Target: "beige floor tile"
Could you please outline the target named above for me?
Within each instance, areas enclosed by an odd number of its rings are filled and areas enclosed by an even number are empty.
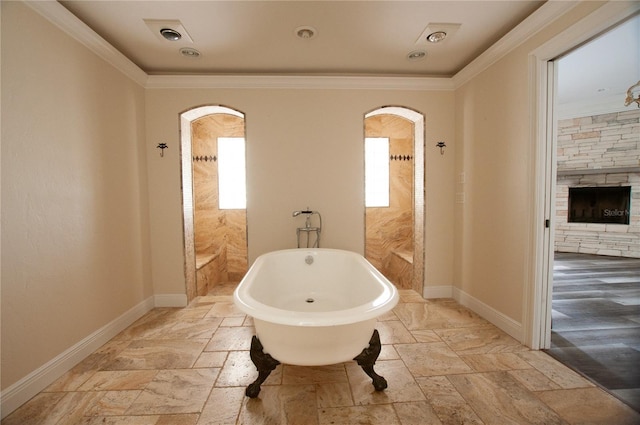
[[[442,342],[442,339],[432,330],[427,330],[419,329],[411,331],[411,333],[417,342]]]
[[[396,350],[394,346],[389,344],[384,344],[386,345],[382,345],[380,354],[379,355],[378,360],[393,360],[400,359],[400,357]]]
[[[483,425],[484,423],[452,384],[446,376],[434,376],[432,377],[417,378],[416,380],[439,419],[443,425]]]
[[[258,398],[245,398],[245,388],[259,376],[248,351],[254,334],[253,319],[235,308],[231,295],[214,295],[198,298],[186,308],[161,308],[152,310],[2,421],[2,425],[132,425],[323,424],[343,425],[352,423],[373,424],[500,425],[512,423],[533,424],[640,424],[637,413],[544,353],[530,350],[451,299],[425,300],[414,291],[401,290],[401,301],[393,311],[379,318],[377,324],[384,344],[374,369],[388,380],[389,387],[381,392],[374,391],[371,380],[356,362],[317,367],[279,365],[267,379]]]
[[[423,303],[403,303],[399,304],[394,308],[394,312],[409,330],[428,329],[441,329],[467,327],[486,325],[488,322],[469,310],[457,304],[449,304],[430,300]]]
[[[374,368],[377,374],[385,378],[388,384],[388,388],[383,391],[375,391],[372,384],[372,380],[362,369],[357,363],[347,364],[347,372],[353,395],[355,405],[380,404],[399,402],[426,401],[426,400],[420,388],[407,368],[402,360],[392,360],[388,361],[377,361]]]
[[[640,414],[599,388],[582,388],[576,389],[545,391],[538,394],[541,399],[567,421],[572,425],[635,425],[640,424]]]
[[[176,415],[161,415],[155,425],[196,425],[197,421],[198,421],[199,415],[195,414],[180,414]]]
[[[126,412],[130,415],[175,414],[180,413],[197,413],[201,411],[218,374],[220,369],[198,369],[164,370],[159,372],[153,380]]]
[[[232,317],[227,317],[223,319],[221,324],[220,325],[220,326],[227,327],[232,327],[243,326],[243,324],[245,320],[245,316],[236,316]]]
[[[216,331],[204,350],[207,351],[229,351],[250,350],[251,340],[255,333],[254,329],[249,327],[219,327]]]
[[[215,384],[218,387],[245,387],[255,381],[258,376],[257,367],[251,362],[249,351],[230,351],[228,356]],[[282,372],[283,366],[279,365],[269,376],[262,386],[269,385],[280,385],[282,382]]]
[[[63,391],[74,391],[79,387],[98,371],[110,362],[130,344],[130,341],[115,341],[113,340],[108,343],[82,361],[48,387],[44,391],[48,392]]]
[[[423,425],[427,424],[432,425],[438,425],[442,424],[432,407],[427,401],[422,402],[394,403],[394,408],[399,418],[402,425]]]
[[[539,351],[525,351],[517,354],[548,378],[564,389],[591,387],[594,385],[578,374],[543,352]]]
[[[337,365],[317,366],[304,366],[282,365],[283,373],[282,385],[297,385],[310,384],[333,383],[344,383],[348,382],[347,375],[345,368],[345,364],[335,364]]]
[[[105,417],[101,416],[91,417],[84,418],[79,424],[84,425],[158,425],[161,420],[161,416],[157,415],[147,415],[143,416],[109,416]]]
[[[385,405],[360,406],[350,407],[327,408],[319,409],[318,415],[320,425],[356,424],[379,425],[401,425],[401,424],[391,404]]]
[[[104,367],[104,370],[130,370],[153,369],[179,369],[192,367],[204,348],[208,341],[207,339],[197,340],[153,340],[139,339],[133,341],[121,352],[117,355],[113,361]]]
[[[183,319],[172,325],[165,326],[161,331],[156,332],[152,332],[146,337],[150,339],[210,339],[222,322],[223,318],[211,317],[213,318]]]
[[[498,353],[494,354],[484,354],[460,355],[460,358],[477,372],[495,371],[504,370],[532,369],[531,365],[513,353]]]
[[[193,367],[196,368],[202,368],[223,367],[225,361],[227,357],[228,353],[227,351],[220,351],[208,352],[206,351],[201,353]]]
[[[52,417],[50,413],[53,410],[66,394],[61,392],[47,393],[40,393],[7,416],[2,422],[2,425],[55,425],[59,418]]]
[[[254,425],[270,424],[295,425],[300,424],[313,425],[318,423],[315,387],[311,385],[282,385],[280,386],[269,386],[263,387],[259,397],[254,399],[246,398],[242,406],[237,424]]]
[[[246,314],[239,309],[238,309],[233,302],[232,297],[227,297],[224,301],[220,301],[215,303],[208,312],[206,317],[242,317]]]
[[[483,421],[488,424],[498,423],[506,425],[515,424],[564,425],[564,421],[551,409],[543,403],[510,375],[504,371],[456,375],[447,376],[457,390],[464,398]]]
[[[126,371],[101,371],[97,372],[88,380],[84,384],[77,389],[80,391],[94,391],[117,390],[129,390],[144,389],[149,382],[154,378],[158,371],[156,370],[128,370]]]
[[[198,425],[235,425],[242,405],[245,399],[245,387],[230,387],[228,388],[213,388],[198,420]]]
[[[354,405],[351,393],[351,386],[347,383],[322,383],[316,385],[317,403],[318,408],[337,407],[353,406]]]
[[[379,331],[381,344],[413,343],[417,341],[399,320],[394,320],[392,321],[378,322],[375,328]]]
[[[101,396],[97,399],[91,409],[88,409],[86,416],[113,416],[122,415],[126,412],[141,393],[141,390],[120,390],[118,391],[108,391],[100,392]]]
[[[452,374],[461,373],[468,373],[473,371],[459,356],[444,343],[418,343],[414,344],[398,344],[394,346],[410,371],[415,377]]]
[[[440,329],[435,331],[440,337],[449,347],[459,354],[479,354],[494,353],[517,352],[528,350],[516,340],[494,326],[490,325],[484,325],[471,328],[449,329]]]
[[[536,369],[524,369],[520,370],[513,370],[508,372],[522,384],[531,391],[542,391],[560,389],[560,386],[548,378]]]

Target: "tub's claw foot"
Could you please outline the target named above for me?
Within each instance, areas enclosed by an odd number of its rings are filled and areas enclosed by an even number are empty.
[[[245,393],[247,397],[254,398],[259,395],[261,388],[261,384],[267,379],[270,373],[281,363],[263,351],[263,347],[256,335],[252,337],[250,352],[250,357],[259,372],[258,378],[251,384],[247,387]]]
[[[367,375],[372,378],[374,387],[376,391],[381,391],[387,388],[388,385],[386,379],[376,373],[373,367],[381,351],[381,344],[379,334],[377,330],[374,330],[368,346],[357,356],[354,359],[362,368]]]

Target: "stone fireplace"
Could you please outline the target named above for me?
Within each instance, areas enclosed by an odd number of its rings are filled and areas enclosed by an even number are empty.
[[[560,120],[558,124],[555,249],[560,252],[575,252],[640,258],[640,108],[621,112]]]

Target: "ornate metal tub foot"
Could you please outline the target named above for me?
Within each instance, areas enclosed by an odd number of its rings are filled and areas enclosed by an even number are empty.
[[[368,346],[357,356],[354,359],[362,368],[367,375],[372,378],[373,384],[376,391],[381,391],[387,388],[388,385],[386,379],[376,373],[373,367],[381,351],[381,344],[379,334],[377,330],[374,330]]]
[[[262,383],[267,379],[270,374],[280,363],[280,362],[276,360],[267,353],[264,353],[262,344],[255,334],[252,338],[250,350],[250,357],[259,372],[258,378],[246,388],[245,395],[251,398],[256,398],[260,392]]]

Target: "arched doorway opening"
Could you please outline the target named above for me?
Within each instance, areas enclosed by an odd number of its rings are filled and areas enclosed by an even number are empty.
[[[367,152],[369,139],[383,139],[379,144],[388,146],[381,155],[388,155],[388,169],[382,173],[388,173],[388,180],[387,184],[388,200],[371,204],[367,199],[365,207],[365,257],[400,288],[412,289],[422,295],[424,281],[424,116],[419,112],[399,106],[385,106],[365,114],[364,122],[365,144],[365,158],[372,153]],[[367,169],[366,174],[379,176],[380,172]],[[370,193],[371,187],[365,187],[365,192]],[[376,184],[369,181],[364,184],[370,186]]]
[[[226,200],[223,182],[225,178],[224,170],[228,169],[229,151],[225,146],[233,146],[241,161],[244,170],[244,149],[245,125],[243,113],[224,106],[210,105],[193,108],[180,114],[181,138],[181,169],[186,293],[188,302],[223,286],[231,286],[238,282],[247,270],[246,206]],[[242,180],[234,176],[230,180]],[[238,190],[230,190],[236,195]]]

